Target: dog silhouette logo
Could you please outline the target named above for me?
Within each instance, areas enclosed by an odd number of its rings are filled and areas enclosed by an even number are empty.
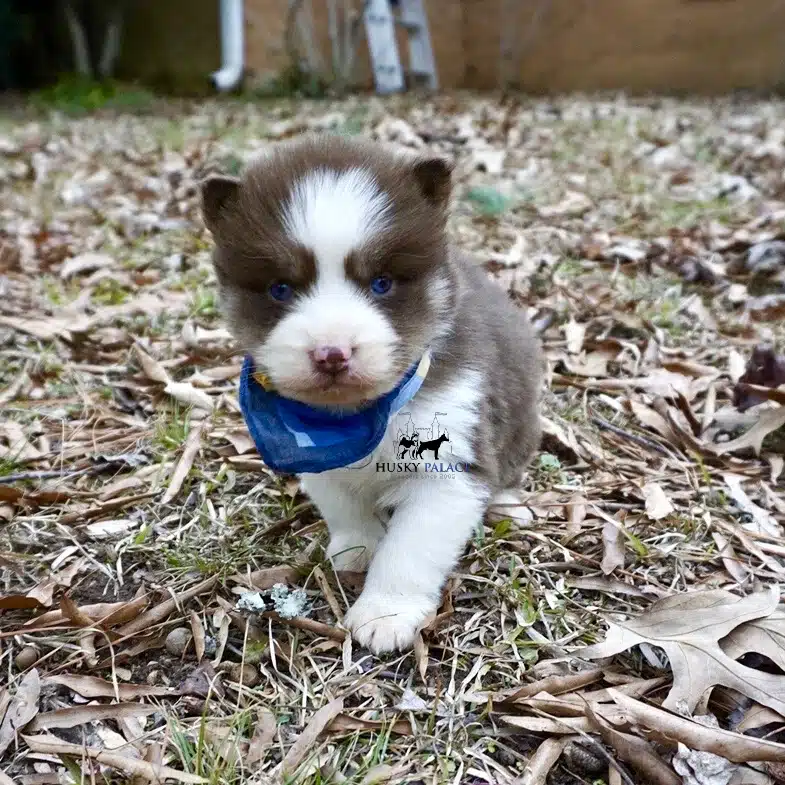
[[[398,415],[397,422],[398,427],[394,439],[395,453],[397,460],[412,460],[427,459],[440,460],[440,449],[444,453],[446,449],[442,446],[450,443],[449,433],[439,420],[440,416],[445,417],[443,413],[435,413],[433,420],[428,427],[416,426],[409,412],[404,412]]]

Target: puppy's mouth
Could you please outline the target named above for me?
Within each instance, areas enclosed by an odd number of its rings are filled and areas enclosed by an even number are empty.
[[[283,394],[309,404],[327,406],[360,406],[374,400],[387,392],[386,386],[378,380],[367,377],[350,368],[333,374],[315,372],[307,379],[299,383],[291,384],[281,390]]]

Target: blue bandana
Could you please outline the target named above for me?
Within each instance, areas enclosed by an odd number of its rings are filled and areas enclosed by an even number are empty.
[[[252,358],[246,357],[241,376],[239,395],[240,407],[251,436],[260,455],[271,469],[286,474],[319,473],[357,463],[372,453],[384,437],[391,416],[412,399],[421,386],[430,365],[430,356],[427,352],[420,362],[408,371],[396,388],[359,411],[343,414],[305,404],[282,396],[274,391],[268,379],[255,371]]]

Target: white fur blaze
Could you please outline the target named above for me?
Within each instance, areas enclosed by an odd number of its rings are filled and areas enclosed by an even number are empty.
[[[342,279],[344,262],[347,255],[387,227],[390,219],[391,203],[388,195],[380,190],[373,174],[366,169],[355,168],[340,172],[320,168],[294,184],[290,198],[284,210],[283,222],[287,233],[294,241],[313,251],[316,256],[321,278]]]

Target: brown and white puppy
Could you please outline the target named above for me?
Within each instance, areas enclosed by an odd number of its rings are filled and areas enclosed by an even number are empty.
[[[380,147],[335,136],[319,136],[284,144],[251,165],[241,180],[213,177],[203,185],[203,214],[216,242],[214,259],[224,311],[234,335],[283,396],[317,406],[356,408],[395,389],[404,374],[429,350],[432,364],[422,387],[404,411],[392,418],[385,438],[367,462],[302,478],[303,486],[323,514],[330,530],[329,554],[337,569],[369,569],[364,590],[344,621],[359,642],[378,652],[410,646],[421,623],[436,609],[444,582],[495,494],[517,484],[539,441],[540,350],[524,316],[482,270],[447,245],[446,224],[450,187],[450,166],[439,159],[414,160],[395,155]],[[412,442],[420,446],[401,460]]]

